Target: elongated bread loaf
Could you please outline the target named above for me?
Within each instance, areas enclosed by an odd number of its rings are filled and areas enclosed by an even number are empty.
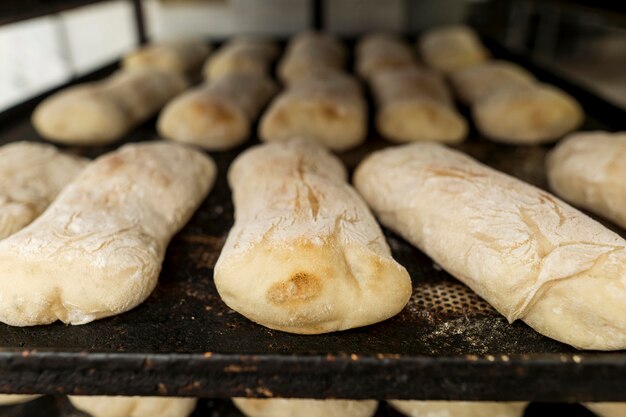
[[[215,164],[200,152],[179,145],[156,142],[129,145],[95,160],[72,182],[67,185],[47,210],[27,227],[0,242],[0,321],[17,326],[47,324],[58,320],[72,324],[82,324],[130,310],[145,300],[155,287],[167,245],[172,236],[186,223],[210,189],[215,175]]]
[[[345,65],[347,53],[345,46],[332,36],[326,33],[312,32],[304,32],[293,38],[289,43],[286,51],[278,66],[278,75],[281,81],[286,84],[290,84],[302,76],[306,76],[313,71],[342,71]]]
[[[508,61],[496,60],[492,60],[450,73],[450,79],[457,95],[461,101],[468,105],[472,105],[504,88],[509,88],[518,86],[525,87],[531,87],[536,84],[536,79],[532,74],[520,66]]]
[[[383,137],[391,141],[400,142],[421,141],[426,140],[453,143],[461,142],[467,134],[467,123],[454,107],[450,95],[442,78],[436,73],[426,70],[408,67],[403,69],[380,72],[371,78],[371,89],[377,105],[376,120],[377,129]]]
[[[323,400],[301,399],[283,399],[279,398],[265,399],[239,398],[232,398],[233,402],[240,411],[247,417],[372,417],[375,413],[377,408],[378,402],[374,400],[357,401],[347,400]]]
[[[215,80],[223,76],[241,72],[248,73],[259,76],[269,76],[271,63],[276,59],[278,52],[278,48],[274,43],[266,40],[249,38],[237,38],[230,41],[209,57],[205,65],[203,70],[205,78],[211,80]]]
[[[578,102],[569,95],[553,86],[544,84],[536,84],[532,86],[526,86],[517,84],[507,88],[502,88],[482,99],[472,106],[472,114],[477,127],[483,135],[497,141],[512,144],[530,145],[553,142],[569,132],[576,129],[583,122],[584,114]]]
[[[299,334],[316,334],[363,326],[382,321],[397,314],[406,305],[411,293],[411,283],[407,271],[394,260],[380,228],[360,197],[346,182],[346,170],[339,160],[317,144],[301,140],[260,145],[244,152],[231,165],[228,179],[232,189],[235,208],[235,222],[215,267],[215,284],[220,295],[226,304],[251,320],[271,328]]]
[[[410,417],[517,417],[522,417],[527,404],[522,402],[475,402],[453,401],[412,401],[390,400],[389,403],[396,409],[402,413]]]
[[[36,107],[32,117],[32,123],[40,135],[54,142],[79,145],[99,145],[113,142],[119,139],[136,126],[155,114],[166,102],[186,88],[186,83],[180,75],[174,73],[155,70],[138,70],[136,71],[119,71],[103,81],[83,84],[66,89],[49,97]]]
[[[78,175],[88,162],[86,159],[60,152],[53,146],[41,143],[27,142],[17,142],[0,147],[0,240],[23,228],[43,212],[63,188]]]
[[[193,144],[209,150],[225,150],[236,146],[249,139],[251,126],[263,108],[276,92],[278,88],[274,82],[265,76],[248,73],[233,73],[218,78],[214,81],[183,93],[170,102],[160,114],[157,124],[158,131],[162,137],[181,142]]]
[[[419,39],[418,44],[421,55],[426,64],[437,70],[447,73],[463,68],[478,64],[487,60],[490,55],[473,29],[462,25],[456,25],[452,26],[445,26],[432,29],[424,33]]]
[[[612,134],[607,132],[585,132],[573,134],[563,141],[552,151],[547,160],[547,172],[550,185],[557,195],[575,205],[592,211],[626,228],[626,132]]]
[[[196,406],[197,400],[193,398],[160,397],[116,396],[67,396],[74,407],[94,417],[187,417],[193,412]]]
[[[180,75],[195,78],[199,72],[203,63],[213,48],[204,41],[199,39],[181,39],[147,45],[129,53],[124,58],[121,65],[126,69],[152,69],[175,72]]]
[[[321,74],[312,73],[307,76],[302,76],[274,100],[262,117],[259,127],[259,137],[265,141],[284,141],[296,137],[304,137],[317,142],[332,150],[341,151],[357,146],[365,140],[367,129],[367,106],[360,86],[356,80],[347,74],[326,72]]]
[[[360,40],[356,49],[356,70],[361,77],[367,79],[382,71],[411,67],[416,65],[416,61],[413,50],[408,43],[393,35],[380,33],[367,35]]]
[[[467,285],[492,305],[510,321],[521,319],[541,334],[582,349],[614,350],[626,348],[626,290],[621,282],[626,278],[626,241],[600,224],[546,192],[483,165],[461,153],[436,144],[414,144],[375,152],[359,166],[355,174],[356,187],[377,214],[381,222],[413,243],[447,271]]]
[[[584,403],[585,407],[586,407],[599,417],[622,417],[626,416],[626,403],[612,403],[606,402],[604,403]]]

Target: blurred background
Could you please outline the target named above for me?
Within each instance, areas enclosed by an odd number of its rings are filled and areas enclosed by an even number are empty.
[[[371,30],[395,31],[413,36],[425,29],[438,25],[464,22],[472,25],[481,33],[499,42],[512,51],[526,55],[536,62],[591,89],[614,103],[626,108],[626,1],[509,0],[173,0],[1,0],[0,5],[0,111],[79,76],[116,61],[123,53],[135,47],[145,38],[152,41],[189,36],[198,36],[219,40],[241,32],[283,38],[302,30],[317,27],[349,38]]]

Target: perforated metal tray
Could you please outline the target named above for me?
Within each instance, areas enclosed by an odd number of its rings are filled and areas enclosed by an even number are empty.
[[[431,260],[393,233],[385,231],[395,258],[410,270],[415,292],[404,312],[386,322],[350,331],[314,336],[300,336],[270,330],[252,323],[226,307],[219,298],[212,281],[212,269],[233,220],[232,204],[225,177],[229,164],[245,147],[212,155],[220,168],[215,188],[186,227],[171,241],[158,287],[145,303],[128,313],[82,326],[69,327],[61,324],[30,328],[14,328],[0,324],[0,392],[64,394],[172,395],[223,398],[235,396],[259,396],[489,400],[586,401],[626,400],[626,356],[623,352],[607,353],[581,352],[540,335],[521,323],[510,324],[467,288],[433,264]],[[460,148],[487,164],[545,188],[543,161],[548,147],[514,147],[489,143],[474,133]],[[576,94],[590,114],[584,129],[624,129],[625,112],[570,84],[532,68],[541,77]],[[0,116],[0,143],[16,140],[38,140],[25,111],[10,118]],[[351,170],[368,153],[389,145],[375,137],[371,128],[372,136],[361,148],[339,155]],[[156,139],[153,120],[134,132],[126,141]],[[70,148],[66,150],[94,157],[116,146],[92,149]]]

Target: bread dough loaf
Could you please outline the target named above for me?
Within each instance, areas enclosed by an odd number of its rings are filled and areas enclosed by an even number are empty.
[[[293,38],[289,43],[286,51],[277,68],[278,75],[281,81],[286,84],[290,84],[302,76],[306,76],[313,71],[342,71],[345,65],[347,51],[344,45],[331,35],[326,33],[312,32],[304,32]]]
[[[146,69],[133,71],[120,71],[101,81],[73,86],[51,96],[38,105],[33,114],[32,123],[39,134],[54,142],[78,145],[99,145],[113,142],[125,135],[132,129],[152,116],[169,100],[186,88],[186,81],[177,73]]]
[[[273,101],[263,116],[259,128],[259,137],[265,141],[284,141],[296,137],[303,137],[315,141],[332,150],[340,151],[355,147],[364,142],[367,131],[367,106],[360,85],[348,74],[324,72],[302,76]]]
[[[383,71],[371,78],[371,89],[377,105],[376,120],[377,129],[384,138],[394,142],[404,142],[429,140],[447,143],[457,143],[462,141],[467,133],[467,124],[465,120],[455,109],[445,83],[439,75],[431,71],[414,68]]]
[[[447,73],[478,64],[487,60],[490,55],[487,49],[483,45],[478,36],[471,28],[461,25],[454,25],[450,26],[444,26],[429,30],[422,35],[418,42],[421,55],[426,64],[435,69]]]
[[[276,84],[266,76],[241,72],[222,76],[209,83],[183,93],[170,102],[160,114],[157,124],[159,134],[165,138],[181,142],[193,144],[209,150],[223,150],[232,148],[249,139],[251,126],[261,111],[277,90]]]
[[[87,159],[59,152],[54,146],[40,143],[28,142],[16,142],[0,147],[0,240],[23,228],[43,212],[63,188],[78,175],[87,163]]]
[[[590,132],[573,134],[558,144],[547,159],[547,172],[550,186],[555,193],[571,203],[596,213],[626,228],[626,133]]]
[[[79,410],[89,414],[93,417],[187,417],[194,411],[197,402],[196,398],[155,397],[121,396],[68,396],[69,399],[73,406]]]
[[[128,69],[153,69],[174,72],[182,76],[187,76],[191,78],[196,78],[203,63],[213,48],[203,40],[197,39],[181,39],[146,45],[124,56],[122,63],[123,68]]]
[[[394,260],[380,228],[360,197],[346,182],[346,170],[340,161],[317,144],[301,140],[260,145],[244,152],[232,163],[228,176],[235,208],[235,221],[214,270],[216,288],[227,305],[251,320],[270,328],[301,334],[317,334],[363,326],[382,321],[397,314],[407,303],[411,293],[411,282],[407,271]]]
[[[357,401],[347,400],[323,400],[301,399],[280,399],[282,398],[268,399],[233,398],[233,402],[242,413],[247,417],[372,417],[375,413],[377,408],[378,402],[374,400]]]
[[[552,86],[544,84],[537,84],[532,86],[517,85],[501,89],[477,102],[472,108],[473,117],[477,127],[482,134],[496,141],[512,144],[530,145],[553,142],[582,124],[584,116],[582,109],[576,100],[564,92]]]
[[[156,142],[127,145],[94,161],[72,182],[67,185],[47,210],[27,227],[0,242],[0,321],[15,326],[47,324],[59,320],[71,324],[82,324],[130,310],[145,300],[155,287],[167,245],[172,236],[186,223],[210,189],[215,175],[215,164],[202,153],[179,145]]]
[[[424,143],[397,147],[372,154],[358,168],[354,177],[357,188],[379,217],[380,221],[418,247],[451,274],[467,285],[492,305],[511,322],[520,318],[541,334],[582,349],[613,350],[626,348],[626,291],[622,283],[626,278],[626,241],[600,224],[546,192],[483,165],[463,154],[440,145]]]
[[[626,403],[614,403],[607,402],[603,403],[586,403],[583,405],[595,413],[599,417],[622,417],[626,416]]]
[[[452,401],[414,401],[392,400],[389,403],[396,409],[402,413],[410,417],[522,417],[524,413],[527,403],[517,402],[476,402]]]
[[[408,43],[393,35],[380,33],[367,35],[360,40],[356,49],[356,69],[359,75],[363,78],[368,79],[376,74],[384,71],[416,66],[416,61],[413,50]]]
[[[536,80],[533,75],[520,66],[508,61],[493,60],[456,71],[450,74],[450,79],[457,95],[462,102],[468,105],[472,105],[504,88],[517,87],[531,87],[536,84]]]
[[[205,78],[211,81],[230,74],[243,72],[259,76],[269,76],[271,63],[276,59],[278,52],[278,48],[274,43],[266,40],[250,38],[236,38],[223,46],[207,60],[203,70]]]
[[[0,405],[4,406],[5,405],[12,405],[27,402],[35,399],[40,397],[40,395],[13,394],[0,394]]]

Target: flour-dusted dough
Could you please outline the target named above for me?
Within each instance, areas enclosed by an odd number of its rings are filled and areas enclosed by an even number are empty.
[[[0,321],[17,326],[47,324],[58,320],[72,324],[82,324],[130,310],[145,300],[155,287],[167,245],[172,236],[184,225],[207,194],[213,182],[216,170],[213,162],[200,152],[178,145],[160,142],[127,145],[92,162],[74,181],[67,185],[46,211],[25,228],[0,242]]]
[[[203,70],[205,78],[209,80],[215,80],[223,76],[242,72],[260,76],[269,76],[271,63],[277,58],[278,52],[277,46],[272,42],[267,40],[250,38],[237,38],[228,42],[213,54],[207,61]]]
[[[599,417],[622,417],[626,416],[626,403],[611,403],[607,402],[605,403],[584,403],[585,407],[586,407]]]
[[[183,93],[170,102],[160,114],[157,125],[160,135],[168,139],[196,145],[209,150],[225,150],[236,146],[249,139],[251,126],[263,108],[276,92],[278,88],[274,82],[265,76],[248,73],[231,73],[192,90]]]
[[[553,142],[575,129],[582,124],[584,114],[581,107],[575,99],[563,91],[553,86],[544,84],[537,84],[533,86],[516,85],[506,88],[502,88],[482,99],[472,106],[472,114],[477,127],[484,135],[494,140],[505,143],[530,145]]]
[[[10,405],[22,403],[30,401],[40,397],[40,395],[13,394],[0,394],[0,405]]]
[[[247,417],[372,417],[375,413],[378,405],[378,401],[372,400],[357,401],[349,400],[323,400],[301,399],[263,399],[233,398],[232,401],[243,414]]]
[[[427,141],[437,141],[447,143],[457,143],[462,141],[467,133],[467,124],[465,120],[455,109],[446,86],[442,78],[434,72],[413,67],[391,70],[378,73],[371,79],[371,88],[377,105],[376,120],[377,129],[384,138],[394,142]]]
[[[278,66],[277,72],[281,81],[286,84],[290,84],[303,76],[307,76],[313,71],[342,71],[345,65],[347,51],[344,45],[331,35],[326,33],[312,32],[304,32],[293,38],[289,43],[286,51]]]
[[[380,228],[360,197],[346,181],[347,173],[340,160],[315,143],[301,140],[259,145],[241,154],[232,164],[229,173],[235,209],[235,222],[215,267],[215,284],[220,295],[226,304],[251,320],[271,328],[300,334],[316,334],[363,326],[382,321],[397,314],[407,303],[411,293],[411,282],[407,271],[394,260]]]
[[[504,88],[509,88],[518,86],[525,87],[531,87],[536,84],[536,79],[532,74],[520,66],[511,62],[498,60],[493,60],[456,71],[450,74],[450,79],[457,95],[461,101],[468,105],[472,105]]]
[[[68,396],[69,399],[73,406],[79,410],[87,413],[94,417],[187,417],[193,412],[196,406],[197,400],[193,398],[160,397],[116,396]]]
[[[133,128],[155,114],[166,102],[186,88],[186,81],[177,73],[146,69],[133,71],[120,71],[101,81],[71,87],[51,96],[38,105],[33,114],[32,123],[40,135],[54,142],[79,145],[98,145],[114,142],[126,134]]]
[[[548,193],[483,165],[463,154],[440,145],[423,143],[398,147],[374,153],[359,166],[355,174],[356,187],[377,214],[382,222],[422,250],[447,271],[467,285],[492,305],[511,322],[520,318],[541,334],[582,349],[614,350],[626,348],[626,290],[623,283],[626,278],[626,241],[600,224]]]
[[[32,221],[44,211],[62,189],[66,185],[76,177],[89,161],[83,158],[59,152],[54,146],[40,143],[28,142],[16,142],[0,147],[0,240],[21,229]]]
[[[461,25],[455,25],[453,26],[445,26],[432,29],[424,33],[418,41],[418,44],[422,58],[429,66],[437,70],[447,73],[463,68],[478,64],[487,60],[490,55],[488,51],[483,45],[478,36],[471,28]]]
[[[332,150],[341,151],[357,146],[365,140],[367,129],[367,106],[360,86],[354,78],[346,74],[324,72],[322,73],[312,73],[307,76],[302,76],[292,84],[272,102],[263,116],[259,128],[259,137],[265,141],[284,141],[296,137],[304,137],[317,142]]]
[[[392,400],[389,403],[397,410],[410,417],[522,417],[527,404],[522,402],[474,402],[452,401],[414,401]]]
[[[408,43],[393,35],[380,33],[378,34],[371,34],[362,38],[357,45],[356,52],[356,70],[361,77],[367,79],[382,71],[411,67],[417,65],[413,50]]]
[[[626,229],[626,132],[617,133],[599,132],[574,133],[558,144],[547,159],[547,169],[549,184],[556,194],[573,204],[589,210],[609,219]]]
[[[126,55],[122,62],[122,66],[126,69],[155,69],[165,71],[169,71],[193,78],[198,74],[203,63],[213,48],[204,41],[199,39],[180,39],[175,40],[146,45]]]

